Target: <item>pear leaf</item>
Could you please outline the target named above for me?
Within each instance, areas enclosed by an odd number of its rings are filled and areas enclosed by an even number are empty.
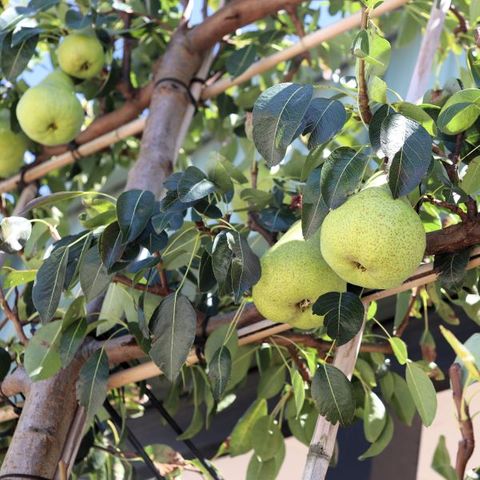
[[[303,132],[304,135],[310,133],[307,147],[311,150],[319,145],[328,141],[339,132],[346,122],[346,112],[343,104],[339,101],[334,99],[314,98],[311,102],[305,115],[305,126]]]
[[[99,249],[98,245],[93,245],[86,253],[84,258],[79,267],[79,273],[81,288],[88,302],[102,294],[107,289],[112,277],[108,272],[106,267],[101,261]]]
[[[441,435],[438,441],[437,446],[435,450],[431,465],[432,469],[440,475],[447,480],[458,480],[457,474],[454,468],[452,467],[450,457],[448,450],[446,446],[446,440],[444,435]]]
[[[435,256],[434,263],[434,267],[439,273],[438,281],[440,286],[446,289],[458,290],[462,285],[466,275],[466,268],[470,258],[471,248],[467,248],[458,252],[439,254]]]
[[[372,391],[368,391],[365,395],[364,412],[364,431],[365,437],[370,443],[376,442],[386,426],[388,416],[386,410],[385,406],[379,397]]]
[[[318,298],[312,307],[313,314],[325,316],[324,321],[329,336],[337,342],[337,345],[343,345],[352,339],[360,330],[363,324],[365,314],[365,310],[363,304],[358,296],[351,292],[328,292]]]
[[[178,375],[182,366],[186,361],[194,340],[196,331],[196,312],[188,299],[177,292],[175,292],[164,299],[154,314],[152,320],[154,323],[153,340],[149,354],[152,359],[163,372],[170,381],[174,381]]]
[[[357,151],[348,147],[340,147],[333,151],[323,166],[321,174],[320,183],[321,194],[327,206],[331,209],[335,209],[345,202],[348,196],[352,194],[357,188],[365,172],[369,159],[367,155],[363,154],[361,150]]]
[[[353,396],[353,388],[351,383],[341,370],[329,364],[323,363],[318,368],[312,381],[311,390],[311,394],[319,413],[327,419],[331,423],[335,425],[338,421],[342,427],[349,424],[354,420],[355,406],[355,402]]]
[[[29,37],[17,44],[13,45],[13,33],[9,33],[3,38],[2,47],[0,58],[0,64],[3,75],[6,79],[12,82],[20,75],[27,66],[35,51],[39,38],[38,34]]]
[[[129,190],[121,194],[118,199],[116,204],[118,221],[123,237],[123,242],[128,243],[136,239],[142,232],[153,214],[155,205],[155,198],[152,192],[143,190]]]
[[[121,231],[118,222],[113,222],[105,228],[100,237],[99,242],[99,249],[102,262],[106,267],[108,272],[111,273],[113,267],[123,254],[125,249],[125,245],[123,242],[123,235]]]
[[[252,43],[244,47],[236,50],[235,50],[230,54],[226,60],[225,64],[227,71],[231,76],[235,77],[240,75],[254,62],[257,55],[257,49],[254,43]]]
[[[268,166],[278,165],[284,157],[287,148],[300,133],[304,125],[304,116],[310,104],[313,94],[313,87],[309,85],[303,85],[287,83],[281,83],[270,88],[263,92],[254,104],[253,115],[253,139],[257,149],[266,161]]]
[[[230,351],[226,346],[222,346],[215,352],[208,365],[208,374],[212,387],[213,398],[218,402],[221,398],[226,389],[229,380],[231,375],[232,365],[232,357]]]
[[[32,299],[43,323],[49,322],[54,317],[61,297],[66,273],[69,249],[68,247],[60,247],[53,251],[49,257],[44,262],[38,270],[32,293]]]
[[[432,423],[436,413],[437,403],[437,399],[435,389],[430,379],[423,369],[416,364],[408,361],[406,371],[406,382],[418,412],[425,426],[430,426]]]
[[[437,124],[438,128],[443,132],[449,135],[455,135],[466,130],[472,126],[480,115],[480,89],[471,88],[456,92],[450,97],[442,108],[438,117]]]
[[[432,139],[424,127],[417,122],[399,114],[395,113],[387,116],[382,122],[380,130],[380,143],[382,151],[388,159],[388,182],[394,198],[406,195],[416,188],[425,176],[431,163],[432,155],[431,151],[432,145]]]
[[[193,166],[189,166],[182,174],[177,185],[177,192],[180,200],[185,203],[194,202],[203,198],[212,193],[216,190],[215,184],[211,182],[201,170]]]
[[[79,404],[85,408],[86,414],[86,425],[90,423],[95,415],[101,408],[107,396],[108,389],[109,367],[108,358],[103,347],[92,354],[82,367],[79,373],[79,377],[77,383],[76,393]]]
[[[26,371],[32,380],[37,381],[46,379],[52,376],[60,370],[62,366],[59,350],[59,344],[61,337],[61,332],[62,322],[58,320],[42,326],[35,334],[30,341],[25,351],[24,366]]]
[[[375,456],[379,454],[387,447],[391,440],[393,436],[394,426],[392,418],[388,414],[386,417],[386,423],[384,428],[380,435],[377,439],[359,458],[359,460],[364,460],[371,457]]]

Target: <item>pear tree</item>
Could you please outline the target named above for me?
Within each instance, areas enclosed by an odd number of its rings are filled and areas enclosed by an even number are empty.
[[[284,464],[288,434],[308,446],[303,480],[323,479],[334,458],[342,466],[343,442],[335,449],[337,430],[362,426],[366,447],[358,461],[386,454],[398,421],[411,425],[416,415],[427,428],[438,418],[436,390],[449,378],[462,439],[457,452],[449,451],[440,435],[431,466],[445,480],[475,478],[478,472],[466,470],[475,437],[467,392],[480,380],[480,346],[477,335],[464,335],[480,322],[480,214],[477,207],[480,193],[480,79],[478,29],[480,6],[478,0],[411,2],[401,0],[308,2],[300,0],[153,0],[28,0],[3,2],[0,13],[0,360],[2,444],[0,478],[80,479],[139,478],[139,468],[149,468],[149,478],[179,478],[193,468],[202,478],[222,479],[218,457],[249,454],[244,471],[246,480],[275,480]],[[184,445],[185,457],[161,439],[143,446],[126,420],[144,416],[147,409],[156,409]],[[208,429],[215,434],[217,453],[209,460],[195,444]],[[228,410],[236,415],[233,430],[216,432],[212,422]],[[239,399],[248,379],[257,381],[248,409],[241,411]],[[412,342],[409,332],[420,324],[423,336]],[[179,405],[188,405],[191,418],[179,418]],[[450,369],[436,351],[448,347]],[[406,52],[412,58],[412,72],[401,61]]]

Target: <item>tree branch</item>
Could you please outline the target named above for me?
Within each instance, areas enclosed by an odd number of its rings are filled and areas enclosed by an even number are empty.
[[[466,248],[480,243],[480,217],[478,214],[475,218],[427,234],[427,242],[426,255],[432,255],[442,253],[450,253],[462,250]]]
[[[368,125],[372,118],[372,113],[369,105],[368,88],[366,78],[366,64],[365,59],[359,57],[358,64],[358,96],[359,112],[363,122]],[[362,6],[361,29],[365,31],[367,30],[369,18],[369,11],[367,7]]]
[[[19,340],[23,345],[28,345],[28,339],[25,334],[22,327],[21,323],[16,312],[12,310],[8,303],[6,299],[2,288],[0,286],[0,304],[4,312],[6,317],[11,321],[13,325]]]
[[[469,411],[469,408],[463,397],[463,387],[461,377],[461,367],[457,362],[450,367],[449,372],[453,399],[456,407],[462,440],[459,441],[456,460],[456,471],[459,479],[463,479],[465,475],[466,466],[473,453],[475,445],[474,432],[473,426]]]

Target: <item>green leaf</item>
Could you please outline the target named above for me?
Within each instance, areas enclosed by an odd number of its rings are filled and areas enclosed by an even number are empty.
[[[461,189],[471,196],[477,196],[480,192],[480,156],[478,156],[469,162],[468,167],[459,185]]]
[[[79,405],[85,407],[86,417],[86,425],[90,424],[96,414],[102,406],[107,396],[108,388],[109,369],[108,358],[103,348],[91,355],[80,370],[76,388],[76,394]]]
[[[232,359],[235,358],[238,348],[238,335],[236,329],[232,329],[230,323],[217,328],[209,335],[205,345],[204,354],[208,364],[212,361],[213,357],[222,346],[225,346],[230,352]]]
[[[386,425],[388,417],[385,406],[379,397],[372,391],[367,391],[365,395],[364,412],[364,433],[367,440],[372,443],[378,440]]]
[[[102,263],[100,256],[98,245],[93,245],[86,253],[84,258],[79,267],[79,275],[81,287],[87,301],[91,301],[106,291],[111,281],[112,277],[108,272],[106,267]]]
[[[10,33],[3,39],[0,60],[1,69],[4,77],[8,80],[12,82],[22,73],[27,66],[34,53],[39,39],[39,35],[34,35],[28,38],[16,45],[12,46],[12,39],[13,33]]]
[[[182,174],[178,182],[177,191],[180,200],[185,203],[197,201],[207,196],[216,190],[214,183],[207,179],[206,175],[199,169],[193,166],[189,166]]]
[[[271,460],[277,453],[284,441],[280,427],[269,415],[261,417],[257,420],[253,428],[251,439],[252,439],[252,445],[256,455],[263,461]]]
[[[368,84],[368,92],[369,100],[377,103],[384,104],[387,102],[387,91],[388,87],[385,81],[378,77],[374,75],[369,79]]]
[[[59,347],[59,351],[63,367],[67,366],[71,362],[86,336],[87,328],[87,323],[85,318],[82,318],[71,324],[68,327],[63,329]]]
[[[396,329],[400,326],[408,312],[408,308],[412,297],[411,291],[400,292],[400,293],[396,295],[395,311],[394,322],[394,328]]]
[[[117,201],[117,216],[124,243],[129,243],[136,239],[142,232],[153,214],[155,205],[155,198],[152,192],[143,190],[129,190],[121,194]]]
[[[309,175],[305,186],[303,192],[302,219],[302,232],[305,239],[311,238],[320,227],[329,211],[329,209],[322,196],[320,190],[321,168],[315,168]]]
[[[429,134],[433,136],[437,136],[437,129],[434,120],[421,106],[417,105],[407,102],[399,102],[394,105],[398,111],[398,112],[422,125]]]
[[[125,250],[125,245],[123,242],[123,235],[121,231],[118,222],[113,222],[105,228],[99,239],[99,249],[102,262],[110,273],[112,272],[112,268],[118,260],[119,261]]]
[[[333,151],[326,161],[322,169],[320,181],[321,194],[327,206],[331,209],[335,209],[345,202],[348,196],[352,194],[357,189],[366,169],[369,159],[367,155],[348,147],[340,147]]]
[[[214,399],[218,402],[222,397],[226,389],[231,374],[232,366],[232,357],[230,351],[226,346],[222,346],[216,351],[208,365],[208,376],[212,386],[212,391]]]
[[[193,437],[202,430],[204,424],[202,412],[200,406],[202,400],[201,393],[202,389],[201,386],[204,382],[204,378],[201,372],[197,368],[193,368],[188,370],[190,371],[192,377],[193,391],[193,403],[194,409],[192,417],[189,425],[183,433],[176,438],[179,440],[184,440],[189,439]]]
[[[247,240],[235,231],[228,231],[226,234],[228,246],[232,253],[231,268],[230,274],[232,287],[235,301],[239,302],[245,292],[249,290],[255,284],[259,281],[261,273],[260,261],[248,244]]]
[[[466,268],[470,258],[471,248],[468,248],[457,252],[441,254],[436,255],[434,261],[434,269],[439,272],[438,282],[441,287],[453,290],[458,290],[463,284],[466,274]]]
[[[46,379],[52,376],[60,370],[62,366],[61,358],[59,352],[59,344],[61,336],[61,331],[62,321],[55,321],[41,327],[30,340],[25,351],[24,366],[26,371],[32,380],[37,381]]]
[[[305,126],[303,132],[304,135],[310,133],[307,147],[311,150],[320,145],[328,141],[336,135],[342,128],[346,121],[346,112],[342,103],[334,99],[314,98],[308,107],[305,117]]]
[[[331,365],[324,363],[319,366],[312,381],[311,390],[311,394],[317,409],[320,414],[333,424],[339,423],[343,426],[350,424],[354,420],[355,406],[355,402],[353,396],[353,389],[351,384],[347,377],[337,368]]]
[[[54,317],[61,298],[66,272],[69,251],[68,247],[60,247],[52,252],[50,256],[46,259],[38,271],[32,293],[32,299],[43,323],[47,323]]]
[[[375,456],[379,454],[387,447],[391,440],[393,436],[394,426],[393,421],[389,414],[386,418],[386,423],[385,427],[382,432],[378,438],[359,458],[359,460],[364,460],[371,457]]]
[[[268,399],[273,397],[279,393],[285,385],[286,368],[283,363],[279,365],[272,365],[262,372],[260,380],[258,384],[257,395],[258,398],[263,398]]]
[[[480,89],[471,88],[456,92],[451,96],[442,108],[438,117],[437,124],[438,128],[443,132],[449,135],[455,135],[468,129],[475,123],[480,114]]]
[[[182,295],[177,293],[173,293],[164,299],[160,305],[159,309],[155,312],[153,321],[155,325],[153,333],[153,340],[149,355],[170,381],[174,381],[178,375],[187,358],[195,338],[196,328],[196,312],[187,298]]]
[[[305,399],[305,386],[304,381],[300,373],[296,370],[291,369],[290,371],[292,388],[293,389],[295,405],[296,406],[297,416],[299,415],[303,407]]]
[[[253,139],[257,149],[266,161],[268,166],[274,166],[281,162],[285,154],[287,148],[299,133],[299,129],[303,124],[304,117],[313,95],[313,87],[309,85],[302,85],[287,83],[281,83],[270,88],[261,94],[255,103],[253,111]]]
[[[256,454],[252,455],[247,471],[246,480],[276,480],[285,456],[285,445],[282,441],[280,448],[275,457],[263,462]]]
[[[379,152],[381,156],[384,156],[383,152],[381,152],[381,136],[382,124],[385,119],[396,111],[389,105],[383,105],[376,110],[371,121],[369,125],[369,136],[370,142],[374,151]]]
[[[422,421],[425,426],[430,426],[432,423],[436,413],[437,403],[437,399],[435,389],[429,377],[417,364],[408,361],[406,371],[406,382]]]
[[[26,218],[15,216],[10,216],[2,219],[0,223],[0,251],[3,251],[7,253],[15,253],[21,251],[25,246],[32,233],[32,226],[30,221]]]
[[[449,453],[446,444],[446,440],[444,435],[440,435],[434,454],[432,461],[431,468],[440,475],[447,480],[458,480],[458,477],[454,468],[452,467]]]
[[[408,359],[408,352],[406,343],[402,339],[398,337],[390,337],[388,340],[392,348],[394,354],[398,362],[402,365],[406,364]]]
[[[258,420],[258,419],[267,415],[267,403],[265,399],[259,399],[255,401],[236,423],[235,427],[230,436],[229,453],[233,456],[241,455],[249,451],[253,446],[252,440],[253,434],[253,427]]]
[[[25,214],[34,208],[37,208],[51,206],[57,206],[59,202],[74,199],[80,197],[86,197],[97,196],[99,192],[91,191],[65,191],[63,192],[58,192],[36,198],[27,203],[21,213]]]
[[[244,47],[233,51],[227,58],[225,64],[227,71],[231,76],[235,77],[240,75],[254,62],[257,55],[257,49],[254,43],[252,43]]]
[[[247,375],[252,362],[252,358],[255,351],[256,351],[256,347],[251,345],[244,345],[239,347],[237,352],[233,359],[232,370],[231,376],[229,382],[227,386],[227,391],[231,390],[243,381]]]
[[[419,123],[400,114],[395,113],[387,116],[382,122],[380,132],[380,139],[381,149],[388,160],[388,182],[394,198],[406,195],[416,188],[426,175],[432,159],[432,139],[428,133]]]
[[[438,282],[427,286],[427,291],[430,299],[434,305],[436,313],[447,323],[453,325],[459,325],[460,323],[458,316],[450,304],[443,300]]]
[[[412,423],[416,408],[408,387],[404,379],[396,373],[392,372],[393,382],[394,386],[393,391],[393,395],[390,401],[399,419],[404,423],[410,426]]]
[[[3,284],[3,287],[6,289],[12,288],[32,282],[35,278],[37,274],[37,270],[15,270],[11,269],[5,277]]]
[[[337,342],[337,345],[343,345],[352,339],[360,330],[363,324],[365,309],[359,297],[351,292],[329,292],[319,297],[313,305],[312,310],[314,314],[324,316],[324,323],[326,327],[328,335]]]
[[[86,317],[85,298],[84,296],[79,296],[73,300],[70,304],[64,316],[62,324],[62,329],[65,330],[70,326],[80,319]]]

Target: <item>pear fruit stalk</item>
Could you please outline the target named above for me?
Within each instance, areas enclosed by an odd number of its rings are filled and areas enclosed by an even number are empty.
[[[84,120],[84,110],[75,94],[73,82],[67,75],[60,71],[55,71],[50,74],[38,85],[27,90],[18,103],[16,113],[21,127],[28,137],[41,144],[48,146],[58,145],[67,143],[74,139],[80,131]]]
[[[413,274],[421,262],[426,248],[426,235],[420,218],[406,199],[394,199],[387,187],[370,187],[354,195],[338,208],[328,213],[321,227],[321,252],[329,266],[346,282],[368,288],[385,289],[396,287]]]
[[[323,325],[323,317],[313,314],[312,305],[322,294],[333,291],[345,291],[346,284],[327,264],[321,255],[318,234],[307,240],[303,237],[300,223],[296,223],[261,259],[262,274],[260,280],[253,288],[252,294],[254,303],[261,314],[272,321],[290,324],[293,328],[308,329],[317,328]]]

